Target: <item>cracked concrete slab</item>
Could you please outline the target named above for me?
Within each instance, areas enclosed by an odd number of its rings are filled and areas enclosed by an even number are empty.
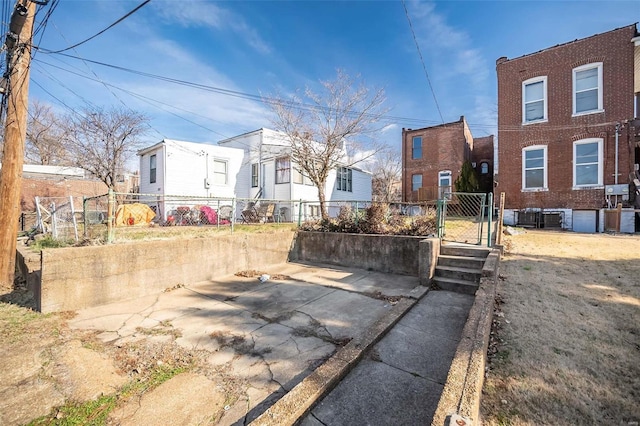
[[[189,289],[197,293],[219,301],[226,301],[237,297],[243,294],[259,290],[264,290],[277,284],[275,281],[265,283],[261,283],[255,278],[246,278],[234,276],[228,276],[218,280],[212,280],[199,282],[189,285]]]
[[[353,337],[358,331],[368,327],[377,319],[390,310],[391,305],[387,302],[358,294],[340,290],[337,290],[325,296],[309,303],[297,309],[297,311],[307,315],[315,321],[322,324],[330,336],[336,339]],[[286,320],[281,323],[295,328],[298,324]]]
[[[115,424],[123,425],[160,424],[182,425],[203,424],[209,424],[222,410],[225,398],[224,393],[218,390],[215,383],[203,376],[191,373],[182,373],[172,378],[155,389],[148,393],[144,394],[140,400],[131,401],[122,408],[113,412],[109,419]]]
[[[278,284],[263,289],[259,289],[249,293],[245,293],[232,300],[228,301],[228,303],[239,308],[253,312],[258,313],[270,318],[275,318],[283,313],[295,310],[299,307],[319,298],[334,291],[333,289],[317,285],[309,284],[304,282],[290,280],[292,281],[279,281]]]
[[[327,286],[339,288],[347,291],[361,293],[373,293],[378,292],[387,296],[409,296],[412,289],[419,285],[419,278],[414,276],[395,275],[393,280],[388,280],[389,274],[373,271],[366,271],[361,269],[345,267],[336,267],[335,265],[321,264],[289,263],[282,265],[274,265],[268,268],[268,272],[288,275],[297,280]]]
[[[456,293],[445,291],[431,291],[424,298],[430,303],[420,303],[413,308],[403,319],[402,324],[407,327],[419,331],[428,331],[445,338],[458,339],[461,333],[474,300],[474,296],[465,294]],[[458,330],[456,335],[451,334],[452,330]]]
[[[312,412],[300,425],[307,426],[317,425],[319,420],[324,425],[405,425],[428,424],[437,407],[442,385],[416,376],[383,363],[370,360],[363,360],[340,383]],[[412,407],[408,411],[403,407]]]
[[[402,325],[402,319],[377,345],[375,349],[382,362],[417,376],[434,381],[443,385],[446,381],[450,365],[439,361],[444,358],[453,359],[459,340],[455,339],[448,339],[429,332],[422,332],[410,329]]]
[[[117,344],[144,339],[162,338],[168,341],[172,339],[183,348],[203,350],[210,354],[205,358],[213,368],[222,369],[241,384],[240,398],[229,402],[218,424],[245,424],[254,419],[311,373],[343,343],[365,330],[390,311],[394,305],[387,300],[372,297],[372,293],[380,292],[384,295],[414,295],[419,282],[417,278],[377,273],[356,269],[295,264],[271,265],[265,272],[283,275],[285,279],[259,283],[256,279],[239,277],[232,275],[175,288],[154,296],[83,310],[70,323],[71,327],[96,330],[103,341],[113,341]],[[163,329],[168,335],[150,336],[140,329]]]

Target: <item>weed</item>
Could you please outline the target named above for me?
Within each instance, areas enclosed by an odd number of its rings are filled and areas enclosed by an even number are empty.
[[[50,235],[46,235],[38,239],[30,246],[32,250],[36,252],[40,252],[46,248],[56,248],[67,247],[73,244],[73,243],[63,240],[59,240],[54,238]]]
[[[41,417],[29,423],[28,426],[51,425],[62,425],[66,426],[77,425],[102,425],[106,423],[109,414],[115,407],[117,403],[117,395],[109,395],[107,396],[102,396],[95,400],[82,403],[78,402],[70,402],[54,410],[53,414]]]
[[[362,211],[353,211],[350,206],[342,206],[338,217],[334,219],[305,222],[300,229],[307,231],[357,233],[424,236],[436,233],[435,220],[436,222],[435,212],[429,210],[425,215],[408,217],[390,209],[389,204],[375,203]]]

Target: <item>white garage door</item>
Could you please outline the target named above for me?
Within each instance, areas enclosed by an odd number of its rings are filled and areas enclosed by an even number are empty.
[[[573,232],[596,233],[596,215],[597,211],[579,211],[573,210]]]

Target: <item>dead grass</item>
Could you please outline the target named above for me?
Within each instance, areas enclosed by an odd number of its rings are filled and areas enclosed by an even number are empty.
[[[207,238],[216,235],[231,235],[231,227],[228,225],[218,227],[214,225],[206,226],[168,226],[162,227],[158,226],[152,227],[118,227],[115,231],[115,242],[120,243],[125,243],[131,241],[184,238]],[[289,223],[268,223],[266,224],[249,224],[242,225],[238,224],[234,225],[233,233],[267,233],[291,231],[297,229],[297,224]]]
[[[494,343],[489,351],[490,366],[485,383],[481,411],[487,425],[532,425],[595,424],[630,425],[640,420],[640,302],[639,272],[640,236],[586,235],[544,231],[530,231],[525,234],[506,238],[510,248],[501,265],[502,280],[498,283],[499,302],[494,317]]]

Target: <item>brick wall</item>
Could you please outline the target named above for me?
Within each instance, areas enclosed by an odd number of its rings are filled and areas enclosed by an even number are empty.
[[[465,120],[462,116],[460,121],[421,129],[403,129],[402,135],[403,187],[403,201],[416,201],[418,197],[417,191],[412,191],[412,175],[417,174],[422,174],[422,187],[438,187],[438,175],[440,171],[448,170],[452,171],[452,185],[458,176],[464,159],[469,159],[469,138],[470,134]],[[412,143],[415,136],[422,136],[422,159],[412,159]]]
[[[500,176],[498,190],[506,193],[506,208],[552,208],[597,209],[605,205],[604,189],[573,189],[573,142],[584,138],[603,138],[604,165],[603,180],[605,185],[614,183],[615,129],[616,122],[622,123],[633,116],[634,47],[631,40],[636,34],[635,25],[626,27],[554,47],[532,54],[510,60],[501,57],[497,62],[498,93],[499,161]],[[595,62],[603,62],[603,104],[604,112],[572,117],[573,68]],[[534,145],[547,145],[547,156],[548,190],[539,192],[522,192],[522,148]],[[522,125],[522,81],[539,76],[547,76],[547,122]],[[627,126],[623,125],[619,140],[619,183],[629,183],[628,173],[633,170],[634,154]]]
[[[489,136],[473,138],[473,148],[471,161],[476,163],[475,169],[477,174],[480,187],[480,190],[484,192],[490,192],[493,190],[494,152],[494,135]],[[483,161],[488,164],[488,173],[483,174],[481,169]]]

